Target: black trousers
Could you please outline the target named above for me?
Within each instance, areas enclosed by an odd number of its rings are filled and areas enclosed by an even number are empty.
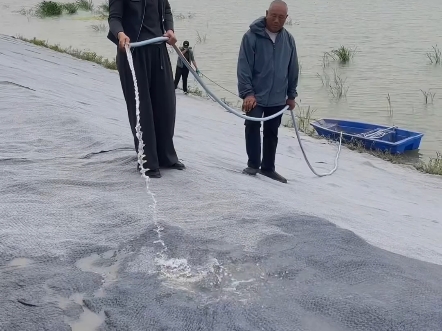
[[[186,92],[187,92],[187,81],[189,73],[189,69],[183,64],[183,67],[181,68],[177,66],[176,67],[174,84],[176,89],[181,78],[182,76],[183,84],[183,91]]]
[[[275,158],[278,141],[278,130],[281,123],[282,115],[280,115],[273,119],[264,122],[263,135],[263,157],[261,163],[261,133],[260,135],[261,122],[257,122],[248,120],[245,121],[245,132],[246,148],[248,156],[248,167],[270,171],[275,171]],[[285,105],[272,107],[265,107],[257,106],[246,115],[259,118],[269,116],[274,114],[281,110]]]
[[[139,93],[140,125],[143,133],[142,137],[144,144],[145,168],[152,169],[174,165],[178,160],[173,141],[176,113],[176,99],[173,81],[173,75],[168,52],[165,44],[159,45],[150,45],[134,49],[132,54]],[[136,134],[136,109],[133,79],[127,59],[126,53],[118,50],[116,60],[122,88],[127,107],[129,121],[134,139],[135,149],[138,154],[138,140]]]

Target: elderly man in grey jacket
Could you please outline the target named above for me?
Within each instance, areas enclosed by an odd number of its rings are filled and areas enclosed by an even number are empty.
[[[259,18],[250,25],[250,29],[244,35],[241,44],[237,67],[238,89],[239,95],[243,100],[243,110],[251,117],[265,117],[275,114],[287,104],[291,110],[295,107],[299,71],[296,47],[294,37],[283,27],[288,16],[288,7],[284,1],[277,0],[272,2],[264,17]],[[263,138],[263,156],[261,161],[261,137],[260,132],[261,122],[245,120],[245,132],[246,148],[248,156],[248,165],[243,172],[250,175],[256,175],[258,172],[280,182],[287,183],[287,180],[275,171],[275,158],[278,139],[278,129],[281,123],[281,115],[264,123]]]

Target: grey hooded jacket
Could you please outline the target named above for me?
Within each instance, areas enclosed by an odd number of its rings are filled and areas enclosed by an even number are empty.
[[[287,99],[294,99],[297,95],[297,89],[299,69],[295,41],[292,35],[284,28],[278,33],[276,40],[274,44],[265,30],[265,17],[261,17],[252,23],[249,30],[243,36],[239,53],[237,68],[238,89],[239,95],[242,99],[254,94],[258,105],[266,107],[285,105]]]

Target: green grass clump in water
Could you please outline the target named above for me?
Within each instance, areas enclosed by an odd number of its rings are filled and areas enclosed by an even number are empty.
[[[79,9],[83,9],[83,7],[80,7],[78,2],[76,3],[62,3],[51,1],[43,1],[36,6],[35,12],[37,16],[41,18],[61,16],[65,11],[68,14],[72,15],[77,13]]]
[[[98,14],[100,19],[106,19],[108,17],[109,13],[109,4],[108,2],[104,2],[99,6],[98,7],[97,14]]]
[[[334,54],[338,59],[341,63],[346,63],[350,61],[354,54],[354,51],[350,49],[343,46],[341,46],[341,47],[335,50],[332,50],[332,54]]]
[[[310,123],[316,119],[313,118],[313,114],[314,114],[316,110],[311,108],[309,105],[307,109],[300,107],[296,102],[296,107],[294,112],[298,111],[298,114],[294,114],[297,127],[299,131],[304,133],[308,135],[309,136],[315,136],[315,130],[311,127]],[[293,128],[294,124],[292,118],[290,118],[286,124],[284,126],[291,128]]]
[[[67,4],[63,4],[63,8],[65,9],[67,13],[71,15],[77,13],[78,9],[78,7],[76,3],[65,3]]]
[[[58,3],[53,1],[44,1],[38,4],[35,12],[37,16],[42,17],[51,17],[58,16],[62,15],[63,11],[63,4]]]
[[[49,45],[46,41],[33,38],[34,39],[29,39],[22,37],[18,37],[18,39],[31,43],[35,45],[43,47],[62,53],[68,54],[76,58],[96,63],[108,69],[117,70],[116,62],[115,59],[112,61],[96,54],[95,52],[83,51],[69,47],[70,48],[63,48],[58,45]]]
[[[77,0],[76,4],[80,10],[89,11],[93,11],[94,6],[92,0]]]
[[[426,163],[423,162],[416,166],[417,169],[425,173],[437,175],[442,175],[442,153],[438,152],[437,151],[436,156],[437,157],[430,158],[430,160]]]
[[[109,3],[107,2],[102,3],[99,7],[99,10],[103,12],[104,13],[109,13]]]

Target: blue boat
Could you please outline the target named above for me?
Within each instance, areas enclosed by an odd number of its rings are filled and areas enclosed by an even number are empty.
[[[311,123],[318,135],[333,140],[339,140],[341,133],[343,142],[350,142],[357,143],[367,149],[378,150],[395,154],[401,154],[405,152],[419,149],[420,143],[424,133],[422,133],[401,129],[395,126],[390,127],[386,126],[361,122],[342,120],[324,118]]]

